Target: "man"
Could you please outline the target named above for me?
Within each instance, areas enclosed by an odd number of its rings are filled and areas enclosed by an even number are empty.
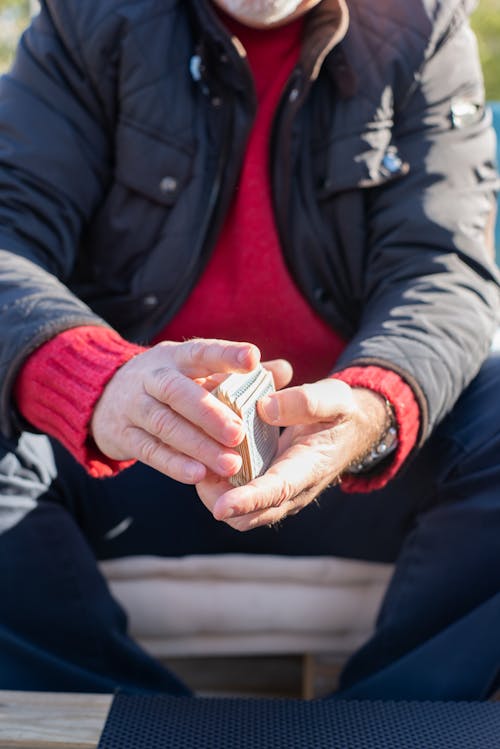
[[[500,649],[495,633],[500,619],[498,358],[487,356],[498,317],[498,277],[489,245],[495,205],[494,141],[484,108],[481,76],[465,2],[334,0],[185,1],[47,0],[21,43],[12,71],[2,81],[0,99],[2,371],[2,484],[0,684],[3,688],[105,691],[121,686],[134,690],[184,692],[182,685],[127,637],[124,617],[97,571],[95,560],[125,555],[230,552],[336,555],[397,562],[372,640],[346,664],[339,694],[346,697],[485,698],[498,684]],[[253,370],[262,356],[281,390],[258,403],[261,419],[282,428],[279,450],[266,474],[235,489],[228,480],[239,470],[243,424],[210,392],[225,372]],[[133,521],[121,536],[109,532],[126,517]]]

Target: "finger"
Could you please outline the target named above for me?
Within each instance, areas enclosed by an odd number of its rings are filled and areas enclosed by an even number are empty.
[[[242,487],[232,487],[228,480],[209,473],[196,487],[201,500],[217,520],[223,521],[235,530],[244,531],[261,526],[275,524],[286,517],[297,513],[319,495],[332,479],[324,474],[321,458],[316,461],[316,466],[303,476],[294,476],[290,473],[292,466],[303,464],[304,451],[298,447],[289,451],[288,455],[273,465],[269,472]],[[287,482],[281,473],[287,477]]]
[[[276,389],[284,387],[289,383],[293,376],[293,369],[291,365],[287,360],[280,359],[262,362],[262,366],[273,374],[273,378]],[[226,379],[228,375],[227,373],[220,373],[202,377],[193,378],[195,382],[211,392]]]
[[[199,497],[207,509],[212,513],[215,504],[217,500],[221,495],[226,493],[234,488],[227,479],[213,473],[214,472],[207,471],[205,476],[201,481],[197,483],[196,488]]]
[[[277,390],[282,388],[289,384],[293,376],[293,369],[291,364],[285,359],[276,359],[263,362],[262,366],[266,369],[272,372],[275,386]]]
[[[234,488],[218,497],[212,507],[212,513],[217,520],[227,520],[270,508],[280,507],[291,501],[302,492],[314,485],[317,477],[316,465],[305,463],[299,458],[305,454],[301,451],[297,451],[292,448],[288,453],[277,460],[266,473],[243,486]]]
[[[241,487],[237,487],[221,495],[214,503],[212,511],[217,520],[225,520],[274,507],[280,507],[294,500],[304,492],[310,493],[311,497],[323,490],[326,485],[338,479],[338,475],[345,465],[339,459],[339,445],[332,443],[330,429],[312,436],[316,444],[297,444],[290,447],[277,457],[268,470],[261,476]]]
[[[160,403],[169,407],[218,442],[229,447],[233,447],[240,443],[244,435],[244,429],[240,418],[227,406],[220,401],[203,387],[176,370],[172,368],[161,368],[146,373],[144,377],[144,388],[147,394]],[[140,420],[140,416],[131,414],[131,420],[135,422]]]
[[[196,484],[205,478],[207,470],[203,464],[184,455],[164,444],[139,428],[129,427],[128,439],[131,449],[131,454],[138,460],[145,464],[179,482],[189,484]]]
[[[216,473],[222,476],[234,475],[240,469],[242,461],[239,453],[224,447],[170,408],[165,406],[152,397],[145,395],[141,400],[135,425],[162,443],[183,454],[194,459],[203,464]]]
[[[194,339],[180,344],[175,344],[171,349],[172,357],[177,367],[185,374],[190,377],[199,377],[221,372],[231,372],[235,371],[244,372],[249,371],[258,366],[260,359],[260,351],[255,345],[244,342],[235,342],[213,339]]]
[[[283,426],[287,426],[299,424],[311,424],[323,421],[343,420],[353,411],[355,404],[350,386],[339,380],[329,378],[313,383],[285,389],[267,396],[259,401],[257,405],[259,416],[268,423]]]
[[[325,486],[314,486],[289,499],[277,506],[273,506],[240,515],[224,518],[218,518],[234,529],[240,531],[247,531],[258,527],[275,525],[286,518],[297,513],[311,502]],[[207,508],[212,512],[217,498],[225,488],[231,486],[227,480],[212,475],[207,476],[196,488],[200,497]]]
[[[241,532],[252,530],[259,527],[277,525],[286,518],[298,512],[309,503],[310,500],[306,500],[305,495],[301,495],[299,507],[296,503],[288,503],[279,507],[274,507],[252,513],[239,517],[231,518],[225,522],[232,528]]]
[[[217,387],[228,377],[228,373],[220,373],[203,377],[193,378],[193,381],[201,386],[208,391],[211,392]]]
[[[292,512],[291,507],[291,503],[284,503],[279,507],[270,507],[265,509],[229,517],[216,517],[216,519],[223,521],[236,530],[243,531],[263,525],[267,525],[274,524]],[[223,494],[235,491],[234,487],[225,479],[215,475],[213,473],[207,472],[205,479],[198,483],[196,487],[199,497],[207,509],[214,514],[214,507],[219,497]]]

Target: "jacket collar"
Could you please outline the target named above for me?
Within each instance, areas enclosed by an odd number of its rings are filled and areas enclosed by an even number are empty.
[[[301,63],[304,71],[311,81],[316,79],[327,56],[340,42],[347,32],[349,21],[349,14],[345,0],[323,0],[307,14],[305,22],[304,39],[301,55]]]
[[[346,35],[349,25],[349,11],[345,0],[324,0],[311,9],[305,20],[304,39],[299,64],[306,78],[312,82],[317,78],[322,67],[326,64],[342,96],[351,96],[355,88],[355,75],[344,60],[339,44]],[[194,23],[202,40],[202,47],[210,40],[210,46],[214,46],[217,51],[216,56],[220,59],[228,59],[238,66],[246,55],[238,39],[230,37],[215,11],[211,0],[190,0]],[[335,55],[329,55],[335,49]]]

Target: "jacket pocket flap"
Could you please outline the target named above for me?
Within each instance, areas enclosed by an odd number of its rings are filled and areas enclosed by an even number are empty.
[[[327,198],[339,192],[363,188],[375,187],[405,176],[411,168],[391,139],[392,131],[383,129],[336,139],[317,148],[315,156],[318,173],[324,175],[320,181],[318,193],[319,198]]]
[[[117,131],[115,176],[119,182],[136,192],[143,194],[151,200],[164,205],[173,205],[182,189],[191,177],[194,148],[190,148],[184,143],[167,142],[151,135],[138,127],[122,122]]]

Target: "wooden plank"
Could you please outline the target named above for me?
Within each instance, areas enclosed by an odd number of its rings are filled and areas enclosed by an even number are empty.
[[[96,749],[112,700],[112,695],[83,694],[7,691],[0,691],[0,749]]]
[[[183,657],[162,659],[162,663],[177,675],[197,696],[268,697],[301,697],[302,663],[300,655],[286,655],[266,656],[252,655],[250,656],[235,656]]]

